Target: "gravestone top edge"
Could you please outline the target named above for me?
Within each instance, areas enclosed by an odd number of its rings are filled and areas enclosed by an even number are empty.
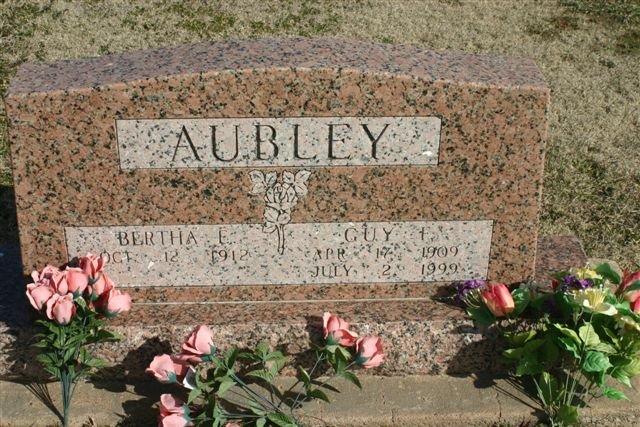
[[[408,45],[395,45],[340,39],[270,38],[254,40],[236,40],[214,41],[89,58],[37,63],[26,63],[20,66],[8,89],[7,98],[38,93],[82,89],[157,78],[237,70],[296,69],[319,69],[358,70],[363,72],[410,76],[431,81],[447,81],[485,86],[522,87],[548,91],[548,86],[533,60],[523,57],[491,56],[454,52],[430,50]]]

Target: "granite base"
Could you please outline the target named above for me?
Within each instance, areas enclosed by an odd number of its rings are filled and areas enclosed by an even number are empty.
[[[222,350],[231,345],[246,346],[265,340],[274,346],[278,346],[293,359],[303,359],[308,356],[309,338],[319,338],[322,328],[321,317],[324,310],[339,314],[348,313],[354,329],[361,335],[379,335],[384,339],[386,362],[382,367],[368,372],[383,375],[406,375],[411,374],[434,375],[463,375],[475,372],[497,372],[504,369],[500,358],[501,348],[493,331],[473,324],[461,309],[451,303],[451,299],[439,291],[430,296],[403,299],[375,300],[364,297],[356,301],[327,300],[310,302],[292,301],[249,302],[243,301],[208,302],[186,301],[156,303],[148,301],[135,303],[131,312],[117,319],[111,328],[125,337],[121,342],[100,347],[96,353],[113,365],[100,374],[110,378],[134,380],[144,377],[144,370],[154,355],[175,352],[195,325],[207,322],[214,330],[216,339]],[[36,350],[29,345],[34,332],[30,309],[23,292],[19,255],[17,247],[0,247],[0,273],[7,281],[0,291],[0,378],[34,378],[47,376],[34,361]],[[585,264],[587,259],[577,238],[564,236],[547,237],[539,239],[535,281],[541,284],[549,284],[551,272]]]

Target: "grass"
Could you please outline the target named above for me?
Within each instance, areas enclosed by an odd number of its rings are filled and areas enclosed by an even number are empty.
[[[541,232],[545,234],[574,234],[581,238],[590,257],[617,259],[623,267],[640,268],[640,170],[637,166],[640,149],[640,80],[637,73],[640,60],[640,0],[442,1],[343,1],[335,0],[313,1],[300,0],[260,1],[92,1],[28,1],[8,0],[0,4],[0,95],[4,94],[9,80],[21,62],[83,57],[214,39],[303,36],[338,37],[487,54],[529,56],[537,62],[552,88],[552,103],[549,113],[549,136],[545,173]],[[0,241],[15,235],[11,203],[10,178],[4,114],[0,114],[0,194],[2,201],[0,215]]]

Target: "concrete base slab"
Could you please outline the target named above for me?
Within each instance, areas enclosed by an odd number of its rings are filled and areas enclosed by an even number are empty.
[[[362,380],[363,390],[339,379],[331,382],[341,393],[327,391],[331,403],[311,402],[305,405],[299,415],[309,426],[333,426],[352,427],[371,426],[533,426],[545,419],[538,404],[527,395],[519,384],[507,379],[486,377],[420,376],[392,377],[364,376]],[[80,383],[76,389],[72,409],[72,426],[156,426],[157,404],[160,394],[184,392],[176,387],[146,381],[133,384],[113,383]],[[59,383],[45,385],[0,381],[0,426],[52,426],[59,422],[55,414],[43,401],[42,397],[48,394],[55,405],[60,405]],[[640,426],[640,394],[637,390],[640,384],[637,378],[634,384],[635,389],[624,389],[631,402],[602,399],[594,401],[590,407],[582,410],[582,420],[585,426]],[[292,383],[286,378],[279,386],[286,387]]]

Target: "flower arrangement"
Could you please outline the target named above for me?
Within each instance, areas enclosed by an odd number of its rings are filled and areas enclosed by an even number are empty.
[[[463,301],[469,315],[479,323],[494,325],[501,330],[507,346],[503,355],[515,365],[514,375],[530,378],[535,386],[536,394],[552,425],[568,426],[578,423],[579,409],[587,404],[589,399],[597,394],[616,400],[627,399],[622,391],[610,386],[611,379],[631,388],[630,379],[640,373],[640,272],[631,273],[626,271],[621,276],[607,264],[601,264],[593,269],[577,268],[555,274],[551,292],[538,291],[534,286],[522,286],[511,291],[506,285],[474,280],[456,284],[456,299]]]
[[[358,366],[365,368],[377,368],[384,360],[381,338],[372,336],[359,337],[343,319],[326,312],[323,316],[323,344],[311,344],[316,361],[309,370],[297,365],[297,382],[284,393],[273,382],[288,361],[280,351],[270,349],[266,342],[261,342],[254,350],[242,351],[234,346],[222,355],[215,347],[213,331],[205,325],[197,326],[183,343],[181,353],[177,355],[164,354],[155,357],[146,371],[162,383],[176,383],[188,391],[187,396],[182,398],[169,394],[163,394],[160,399],[158,425],[166,427],[201,426],[239,427],[249,425],[259,427],[270,425],[282,427],[293,427],[302,425],[295,412],[305,400],[320,399],[328,402],[328,398],[323,389],[333,377],[341,377],[361,388],[360,380],[351,369]],[[329,377],[321,376],[321,372],[326,372],[328,367],[333,375]]]
[[[32,275],[33,283],[27,285],[26,294],[31,304],[43,317],[36,321],[43,331],[34,336],[40,340],[34,345],[42,350],[37,359],[43,366],[45,370],[61,382],[63,403],[63,426],[68,426],[71,401],[75,384],[79,378],[87,375],[92,369],[106,366],[105,362],[92,356],[86,346],[106,342],[119,340],[120,336],[105,330],[106,320],[129,310],[131,306],[131,299],[129,295],[116,289],[115,285],[103,270],[105,263],[103,258],[89,253],[72,265],[68,265],[63,270],[48,264],[40,272],[34,271]]]

